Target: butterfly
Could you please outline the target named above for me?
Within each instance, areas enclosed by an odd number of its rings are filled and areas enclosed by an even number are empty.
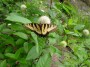
[[[57,26],[56,25],[48,24],[42,24],[32,23],[28,23],[30,24],[25,24],[25,28],[26,27],[31,30],[37,34],[41,36],[46,36],[51,32],[56,29]]]

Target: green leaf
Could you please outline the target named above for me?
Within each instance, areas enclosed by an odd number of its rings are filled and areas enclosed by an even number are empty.
[[[20,58],[18,61],[22,64],[27,64],[26,59],[24,58]]]
[[[51,56],[56,53],[60,56],[61,53],[60,50],[59,50],[55,47],[54,46],[50,46],[50,52]]]
[[[39,56],[41,52],[37,52],[36,47],[35,45],[34,47],[32,47],[30,51],[29,51],[27,56],[26,59],[27,60],[36,59],[38,56],[39,58]]]
[[[0,67],[7,67],[6,60],[5,60],[0,63]]]
[[[2,33],[8,33],[9,34],[13,32],[11,29],[5,28],[2,30]]]
[[[7,53],[12,52],[13,48],[14,47],[10,46],[5,49],[5,53]]]
[[[51,58],[49,54],[45,54],[44,56],[40,57],[40,58],[36,66],[37,67],[50,67],[51,63]]]
[[[71,48],[74,52],[74,54],[78,56],[78,62],[81,62],[85,60],[83,59],[86,59],[88,57],[87,52],[85,49],[83,44],[80,44],[76,45],[78,44],[74,44],[70,47],[73,47]]]
[[[4,43],[9,44],[13,44],[11,45],[15,46],[14,38],[6,34],[0,34],[0,38],[2,39]]]
[[[15,54],[10,53],[6,53],[5,56],[11,58],[12,59],[16,59]]]
[[[62,6],[66,13],[69,14],[70,14],[70,12],[64,3]]]
[[[17,33],[13,33],[13,34],[18,36],[26,40],[28,39],[28,37],[25,33],[21,32],[15,32]]]
[[[58,33],[62,34],[64,32],[64,28],[60,22],[61,21],[56,20],[54,21],[58,24],[55,25],[57,25]]]
[[[49,44],[51,44],[51,45],[56,43],[56,39],[54,38],[48,38]]]
[[[70,18],[68,22],[68,25],[75,25],[77,24],[72,22],[74,22],[73,18]]]
[[[51,10],[48,11],[48,12],[51,18],[54,19],[56,16],[56,12]]]
[[[88,65],[90,67],[90,60],[89,59],[85,61],[84,64]]]
[[[21,48],[17,50],[15,54],[11,53],[7,53],[4,55],[10,58],[15,59],[15,60],[18,59],[19,56],[22,50],[22,48]]]
[[[28,47],[28,42],[25,42],[24,45],[24,49],[27,54],[29,48]]]
[[[6,23],[2,23],[4,24],[0,24],[0,30],[1,32],[6,25]]]
[[[77,30],[81,30],[86,26],[84,25],[79,24],[75,26],[74,29]]]
[[[81,38],[82,34],[77,31],[73,32],[68,30],[65,30],[65,33],[70,35],[77,36],[77,37],[80,36]]]
[[[31,35],[34,40],[36,44],[38,44],[37,35],[33,32],[31,32]]]
[[[39,53],[39,48],[38,44],[37,35],[33,32],[31,32],[31,35],[34,40],[36,44],[37,53],[38,51]]]
[[[26,18],[23,17],[18,15],[15,13],[9,13],[11,14],[7,16],[6,20],[17,22],[20,22],[26,24],[27,23],[31,23],[31,21]]]
[[[21,51],[22,53],[22,48],[20,48],[16,51],[15,55],[16,59],[18,59],[20,55]]]
[[[24,27],[20,24],[18,24],[12,23],[11,26],[8,26],[13,30],[19,31],[24,30]]]
[[[2,53],[0,53],[0,59],[4,59],[4,54]]]
[[[17,38],[16,45],[21,45],[26,41],[24,39],[20,38],[18,40]]]
[[[86,48],[90,49],[90,37],[88,40],[87,38],[84,42]]]

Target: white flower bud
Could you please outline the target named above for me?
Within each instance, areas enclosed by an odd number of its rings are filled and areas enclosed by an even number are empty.
[[[21,6],[21,10],[25,10],[27,8],[26,5],[22,4]]]
[[[51,22],[49,17],[45,16],[41,16],[38,21],[40,22],[38,23],[45,24],[50,24]]]
[[[61,46],[66,47],[67,46],[67,42],[65,41],[61,41],[60,44]]]
[[[8,26],[12,25],[10,24],[12,23],[8,23]]]
[[[42,12],[46,12],[45,11],[41,9]]]
[[[41,4],[44,2],[40,1],[40,5]]]
[[[86,37],[87,36],[89,35],[89,30],[85,29],[84,28],[83,33]]]

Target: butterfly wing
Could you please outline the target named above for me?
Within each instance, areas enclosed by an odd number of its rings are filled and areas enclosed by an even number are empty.
[[[33,24],[25,24],[25,27],[29,28],[30,30],[34,31],[34,29],[32,25]]]
[[[55,25],[48,25],[48,27],[47,31],[50,32],[56,29],[57,26]]]
[[[41,28],[39,24],[35,24],[36,30],[35,29],[36,33],[41,34]]]
[[[31,23],[32,24],[26,24],[25,26],[31,30],[37,33],[37,34],[41,34],[40,25],[39,24],[35,24]]]
[[[30,23],[32,24],[26,24],[25,26],[28,28],[41,36],[46,36],[49,32],[53,31],[56,27],[56,25],[46,24],[36,24]]]
[[[42,23],[41,28],[42,35],[46,35],[48,33],[47,28],[48,30],[47,24],[43,24]]]
[[[42,24],[42,35],[46,35],[47,34],[55,29],[56,29],[57,26],[56,25],[46,24]]]

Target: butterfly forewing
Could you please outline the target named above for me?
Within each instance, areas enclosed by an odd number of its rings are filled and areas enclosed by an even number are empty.
[[[38,34],[41,34],[41,30],[40,25],[36,24]]]
[[[48,27],[46,26],[49,24],[43,24],[42,27],[42,34],[45,35],[49,32],[47,32]]]
[[[38,29],[36,25],[37,24],[33,24],[34,31],[39,34],[41,34],[41,33]]]
[[[48,29],[46,30],[49,32],[50,32],[55,29],[56,29],[56,25],[49,25]]]
[[[41,34],[41,32],[39,24],[35,24],[34,23],[30,24],[26,24],[25,26],[31,30],[37,33],[37,34]]]
[[[33,24],[25,24],[26,27],[33,31],[34,29],[32,25]]]

